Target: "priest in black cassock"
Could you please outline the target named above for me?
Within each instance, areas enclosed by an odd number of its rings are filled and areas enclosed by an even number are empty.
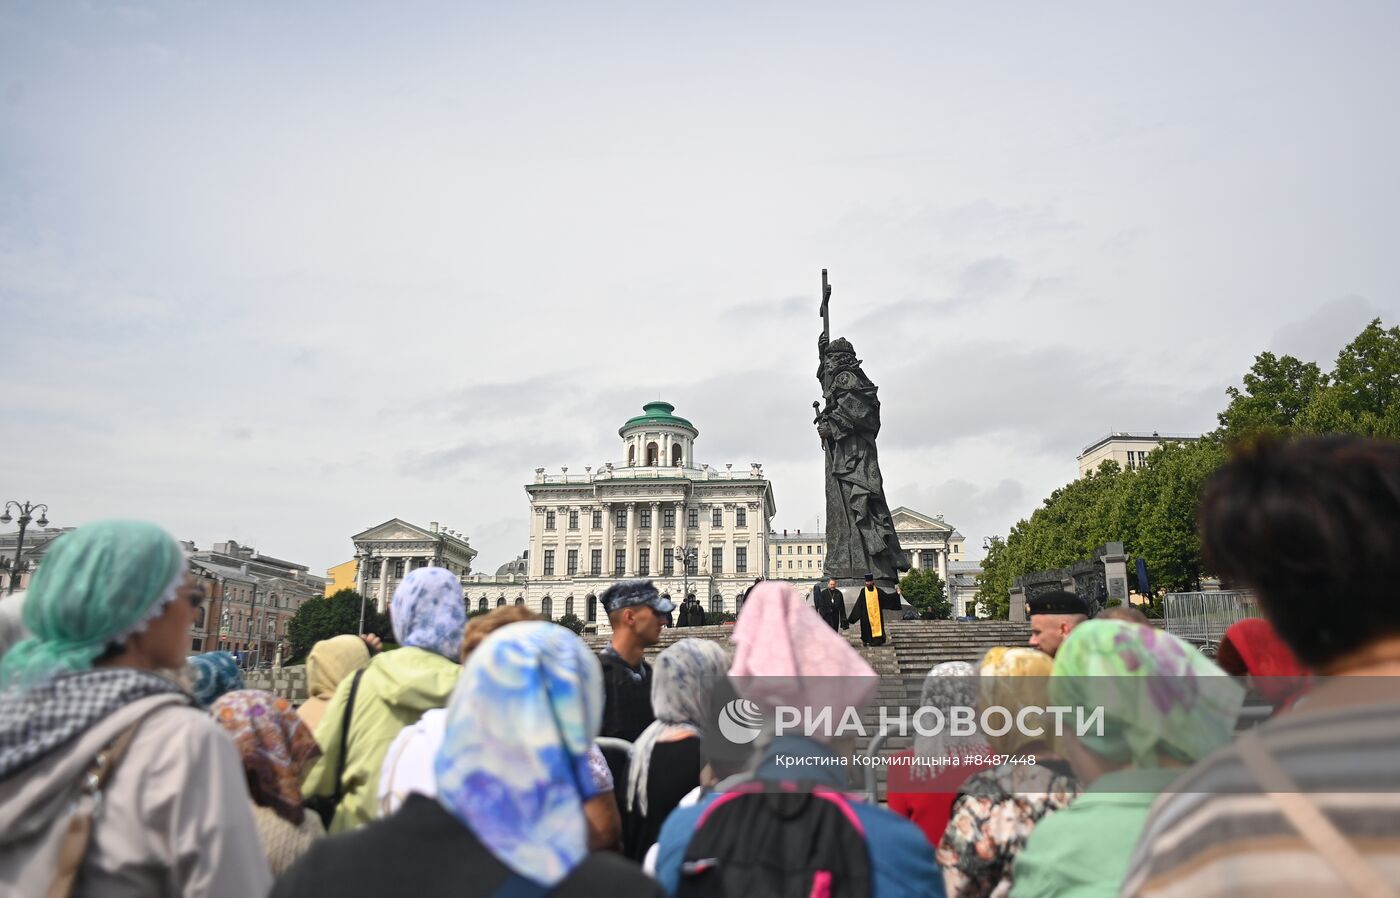
[[[826,588],[817,590],[815,597],[815,607],[818,613],[834,630],[847,629],[849,625],[846,620],[844,596],[837,586],[837,581],[834,577],[828,580]]]
[[[885,625],[880,611],[885,610],[899,611],[901,607],[899,596],[892,592],[882,592],[877,588],[874,573],[865,573],[863,589],[855,600],[846,620],[848,624],[860,623],[862,643],[868,646],[879,646],[885,644],[887,637]]]

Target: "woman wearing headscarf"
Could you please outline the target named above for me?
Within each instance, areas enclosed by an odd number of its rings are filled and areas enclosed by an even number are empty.
[[[309,698],[298,708],[297,713],[314,733],[320,724],[339,684],[356,671],[369,665],[372,658],[370,649],[363,638],[355,635],[345,634],[316,642],[307,657],[306,668]]]
[[[367,667],[341,682],[314,735],[323,753],[307,775],[302,787],[306,797],[340,797],[330,828],[332,834],[362,826],[375,818],[378,780],[389,745],[404,727],[416,722],[428,709],[444,707],[461,670],[457,662],[466,615],[461,584],[456,575],[443,568],[428,567],[411,571],[396,588],[389,610],[399,649],[378,654]],[[347,733],[344,761],[341,754],[342,733]]]
[[[1078,625],[1066,639],[1055,656],[1050,695],[1053,705],[1103,709],[1103,727],[1080,736],[1071,731],[1061,738],[1062,750],[1086,789],[1069,807],[1046,818],[1037,826],[1015,864],[1014,898],[1065,896],[1072,898],[1112,898],[1117,895],[1151,804],[1187,767],[1230,741],[1245,692],[1192,646],[1164,631],[1123,622],[1094,620]]]
[[[447,709],[428,710],[417,723],[404,728],[394,740],[386,755],[378,787],[378,816],[388,816],[396,812],[412,793],[436,798],[437,786],[435,762],[445,737]],[[591,850],[620,850],[622,825],[611,772],[601,751],[595,743],[590,750],[590,760],[596,794],[584,803]],[[512,605],[498,608],[469,620],[464,631],[460,658],[463,666],[479,645],[495,631],[510,624],[543,619],[525,607]]]
[[[312,733],[287,700],[262,690],[240,690],[227,693],[216,700],[210,709],[215,721],[229,733],[242,760],[257,829],[274,876],[279,876],[324,833],[320,817],[303,808],[300,780],[304,767],[321,753]]]
[[[1217,650],[1215,663],[1232,677],[1248,677],[1248,688],[1269,703],[1275,714],[1289,709],[1301,698],[1310,684],[1310,673],[1278,635],[1272,624],[1262,618],[1249,618],[1237,622],[1227,629]]]
[[[953,735],[945,724],[934,733],[915,733],[913,750],[902,753],[888,769],[887,800],[890,809],[918,825],[933,846],[937,846],[947,828],[953,802],[964,783],[973,775],[990,767],[991,748],[981,732]],[[954,661],[937,664],[924,679],[919,707],[937,709],[947,719],[950,709],[957,707],[977,707],[977,670],[968,662]]]
[[[1048,681],[1052,668],[1052,657],[1036,649],[996,647],[987,652],[978,669],[980,709],[1004,708],[1015,723],[1002,735],[987,734],[988,743],[996,754],[1008,756],[1007,762],[974,775],[965,784],[953,804],[950,820],[936,851],[949,898],[1005,898],[1013,884],[1013,862],[1038,822],[1047,815],[1069,805],[1080,789],[1070,767],[1056,752],[1051,721],[1031,712],[1022,717],[1021,710],[1048,706]]]
[[[210,707],[217,698],[231,691],[243,689],[245,685],[243,676],[233,655],[228,652],[219,651],[205,653],[189,658],[186,667],[190,681],[190,692],[201,707]]]
[[[24,624],[32,635],[15,646],[0,663],[0,882],[8,895],[45,895],[61,872],[76,879],[75,894],[100,896],[243,896],[264,894],[272,881],[247,801],[247,791],[238,756],[226,734],[172,681],[154,672],[182,667],[195,610],[203,598],[178,542],[155,524],[103,520],[58,537],[33,579],[24,608]],[[82,820],[91,821],[85,839]]]
[[[700,748],[710,710],[710,695],[716,684],[725,676],[729,660],[723,648],[713,641],[685,637],[664,650],[656,659],[650,695],[656,718],[637,739],[632,748],[627,793],[627,815],[624,826],[625,855],[640,861],[658,836],[662,823],[683,797],[699,785],[702,764]]]
[[[768,580],[754,586],[749,600],[744,603],[731,638],[737,645],[729,677],[741,698],[771,712],[779,706],[831,709],[835,721],[849,708],[860,708],[877,693],[878,676],[844,637],[833,631],[791,584]],[[915,825],[883,808],[857,801],[847,804],[864,832],[870,870],[869,893],[875,898],[902,896],[940,897],[943,889],[926,840]],[[773,736],[760,757],[752,778],[765,784],[796,780],[835,791],[845,791],[847,766],[840,763],[844,757],[829,744],[837,739],[785,733]],[[656,877],[670,894],[679,891],[686,850],[704,814],[718,796],[712,793],[693,805],[674,809],[663,825],[657,842]]]
[[[484,640],[467,662],[448,708],[444,741],[436,760],[437,798],[411,794],[398,812],[346,837],[321,841],[277,883],[273,897],[335,895],[344,898],[436,894],[576,896],[620,895],[659,896],[662,891],[633,865],[611,853],[590,853],[583,805],[595,792],[587,758],[601,725],[603,694],[600,664],[576,635],[554,624],[538,621],[504,626]]]

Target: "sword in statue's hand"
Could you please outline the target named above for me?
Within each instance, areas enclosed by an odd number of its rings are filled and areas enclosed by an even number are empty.
[[[819,428],[822,421],[821,404],[819,401],[813,401],[812,406],[816,415],[814,418],[814,423],[818,424]],[[823,436],[820,442],[824,451],[827,447],[827,441]]]

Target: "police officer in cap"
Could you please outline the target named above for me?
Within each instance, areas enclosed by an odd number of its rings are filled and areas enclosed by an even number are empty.
[[[1087,602],[1077,594],[1062,590],[1055,590],[1034,596],[1027,601],[1031,630],[1029,645],[1053,657],[1064,640],[1077,625],[1089,619],[1091,612]]]

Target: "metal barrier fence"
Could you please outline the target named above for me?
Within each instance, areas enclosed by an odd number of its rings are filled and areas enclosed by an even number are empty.
[[[1164,630],[1201,647],[1208,654],[1213,654],[1225,631],[1233,624],[1242,619],[1261,616],[1254,595],[1245,591],[1168,593],[1164,600]]]

